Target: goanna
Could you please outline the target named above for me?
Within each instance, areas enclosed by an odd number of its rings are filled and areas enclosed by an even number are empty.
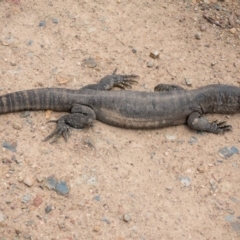
[[[210,122],[202,115],[208,113],[214,113],[231,114],[240,112],[240,88],[235,86],[215,84],[216,85],[210,85],[193,90],[185,90],[179,86],[173,85],[160,84],[155,87],[154,92],[134,91],[108,91],[115,87],[119,87],[123,89],[132,85],[136,81],[137,75],[117,75],[115,71],[112,75],[108,75],[102,78],[98,84],[88,85],[78,90],[74,90],[61,88],[44,88],[15,92],[0,96],[0,114],[26,110],[51,110],[65,112],[69,113],[59,118],[56,122],[56,129],[48,136],[44,140],[52,138],[54,143],[61,135],[67,140],[70,127],[77,128],[83,128],[92,124],[96,120],[118,127],[133,129],[149,129],[186,124],[191,128],[196,130],[214,133],[219,133],[231,130],[233,128],[223,122]]]

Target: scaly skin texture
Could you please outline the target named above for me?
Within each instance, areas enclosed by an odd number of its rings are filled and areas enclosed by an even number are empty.
[[[124,88],[130,87],[137,77],[136,75],[115,75],[115,71],[112,75],[105,76],[98,84],[89,85],[77,90],[53,88],[45,88],[12,93],[0,96],[0,114],[26,110],[50,110],[70,112],[70,114],[65,115],[56,121],[57,127],[45,140],[55,137],[53,141],[62,135],[67,140],[69,127],[80,128],[91,125],[95,119],[107,124],[119,127],[134,129],[150,129],[183,124],[187,123],[190,128],[203,131],[215,133],[220,133],[231,129],[231,125],[225,125],[225,122],[210,122],[202,115],[206,113],[221,113],[230,114],[240,112],[240,88],[234,86],[224,85],[211,85],[193,90],[187,91],[180,87],[175,85],[158,84],[155,88],[155,92],[125,91],[106,91],[116,87]]]

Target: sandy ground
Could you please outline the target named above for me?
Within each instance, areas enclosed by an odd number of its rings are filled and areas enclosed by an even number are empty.
[[[224,158],[219,155],[220,148],[234,146],[240,150],[240,134],[239,115],[229,116],[207,116],[211,119],[227,120],[234,130],[223,135],[199,134],[185,126],[181,126],[145,131],[120,129],[97,122],[89,129],[71,131],[71,137],[66,144],[62,138],[55,145],[41,140],[54,129],[54,124],[46,124],[47,118],[56,119],[65,113],[33,112],[23,118],[18,113],[2,115],[0,129],[1,145],[10,144],[13,151],[0,147],[1,160],[0,165],[0,239],[59,239],[63,240],[88,239],[114,239],[118,240],[133,239],[145,240],[166,239],[238,239],[240,231],[240,174],[239,155],[235,154],[229,158]],[[86,1],[82,0],[52,1],[1,0],[0,5],[0,94],[26,89],[45,87],[64,87],[76,89],[91,83],[96,83],[104,76],[111,73],[117,67],[119,74],[139,74],[139,83],[133,87],[135,90],[150,91],[159,83],[173,83],[189,89],[215,83],[226,83],[240,86],[240,7],[237,1],[170,1],[146,1],[106,0]],[[70,190],[69,194],[63,196],[43,186],[43,179],[52,176],[67,183]],[[98,65],[92,68],[82,62],[91,56]],[[160,52],[159,59],[153,59],[149,56],[150,52],[156,50]],[[193,86],[186,86],[188,81]]]

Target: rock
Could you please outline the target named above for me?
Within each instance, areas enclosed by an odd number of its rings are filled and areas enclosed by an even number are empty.
[[[110,224],[110,221],[105,217],[104,217],[100,220],[107,223],[108,224]]]
[[[89,148],[95,149],[94,143],[93,143],[92,139],[88,138],[87,139],[83,139],[83,142],[88,145]]]
[[[22,198],[22,202],[25,203],[29,202],[31,200],[31,196],[30,195],[26,195]]]
[[[232,28],[228,30],[233,34],[235,34],[237,30],[236,28]]]
[[[201,37],[201,33],[197,33],[194,35],[197,40],[200,40],[202,36]]]
[[[5,219],[5,215],[4,217],[3,213],[0,212],[0,223],[4,221]]]
[[[33,40],[28,40],[27,45],[27,46],[31,46],[33,44]]]
[[[228,158],[234,155],[235,154],[239,154],[239,152],[238,148],[237,148],[234,146],[233,146],[230,148],[226,147],[222,148],[219,150],[219,154],[221,157]]]
[[[169,134],[165,134],[166,139],[170,141],[174,141],[176,139],[176,135]]]
[[[192,145],[197,142],[198,142],[198,139],[194,136],[193,136],[189,139],[188,143]]]
[[[207,171],[208,169],[206,165],[202,165],[198,167],[197,166],[197,170],[199,173],[203,173]]]
[[[14,122],[13,124],[12,122],[12,127],[17,130],[20,130],[22,127],[23,126],[19,124]]]
[[[41,197],[42,196],[37,195],[33,201],[33,205],[36,207],[40,206],[42,204],[43,200]]]
[[[100,195],[99,197],[98,195],[93,198],[93,199],[97,201],[100,201]]]
[[[2,147],[3,147],[9,150],[9,151],[16,152],[17,152],[16,148],[17,144],[16,143],[14,144],[15,143],[11,144],[7,142],[3,142]]]
[[[50,190],[55,190],[56,185],[57,183],[57,179],[53,176],[51,176],[49,177],[43,180],[45,181],[43,182],[45,187],[46,187]]]
[[[200,31],[203,31],[201,32],[206,31],[207,27],[206,29],[206,25],[201,25],[200,27]]]
[[[131,220],[131,216],[127,213],[123,215],[123,219],[125,222],[129,222]]]
[[[187,177],[180,177],[181,184],[185,186],[186,187],[190,186],[191,184],[191,182],[189,178]]]
[[[69,189],[66,182],[64,181],[59,181],[56,185],[56,189],[55,189],[58,194],[63,195],[67,195],[69,193]]]
[[[137,53],[137,51],[134,47],[132,50],[133,53]]]
[[[152,68],[154,65],[154,63],[152,62],[147,62],[147,66],[148,68]]]
[[[218,11],[222,10],[221,9],[221,4],[220,3],[216,3],[214,6],[214,8]]]
[[[47,213],[47,214],[51,212],[53,208],[51,207],[53,206],[49,205],[45,208],[45,213]]]
[[[215,180],[214,179],[210,179],[209,184],[210,182],[211,190],[214,192],[217,190],[218,186]]]
[[[185,78],[185,82],[187,86],[192,86],[192,80],[188,78]]]
[[[23,179],[23,183],[29,187],[31,187],[33,185],[34,181],[35,180],[31,177],[33,176],[26,176],[24,180]]]
[[[100,230],[100,226],[98,225],[96,226],[94,226],[93,231],[95,232],[99,232]]]
[[[56,24],[58,24],[58,22],[59,22],[57,18],[52,18],[52,22]]]
[[[10,62],[11,66],[16,66],[17,65],[15,61],[12,61]]]
[[[46,26],[46,22],[44,21],[40,21],[39,26],[40,27],[45,27]]]
[[[151,52],[150,53],[150,57],[154,59],[160,58],[159,57],[159,51],[153,51]]]
[[[87,58],[83,60],[83,63],[89,68],[93,68],[97,66],[97,63],[96,62],[93,58],[89,57],[91,58]]]

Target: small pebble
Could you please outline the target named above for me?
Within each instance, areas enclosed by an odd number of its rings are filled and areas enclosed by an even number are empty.
[[[191,182],[189,178],[187,177],[180,177],[181,184],[185,186],[186,187],[190,186],[191,184]]]
[[[187,86],[192,86],[192,80],[188,78],[185,78],[185,82]]]
[[[154,64],[153,62],[147,62],[147,67],[151,68],[155,65]]]
[[[229,31],[233,34],[235,34],[237,30],[235,29],[237,28],[231,28]]]
[[[12,125],[13,128],[17,130],[20,130],[22,127],[23,126],[17,123],[13,122]]]
[[[197,142],[198,142],[198,139],[194,136],[193,136],[189,139],[188,143],[192,145]]]
[[[132,50],[133,53],[137,53],[137,51],[134,47]]]
[[[172,141],[176,140],[176,135],[170,134],[165,134],[166,139],[170,141]]]
[[[31,41],[30,39],[27,43],[28,46],[31,46],[33,43],[32,39]]]
[[[14,152],[18,151],[16,149],[16,144],[11,144],[7,142],[3,142],[2,147],[3,147],[13,152]]]
[[[94,226],[93,231],[95,232],[99,232],[100,230],[100,226],[96,225],[98,226]]]
[[[154,59],[159,58],[159,51],[154,51],[150,52],[150,57]]]
[[[0,223],[4,221],[5,219],[5,215],[4,217],[3,213],[0,212]]]
[[[201,25],[200,27],[200,31],[204,32],[205,30],[206,32],[206,25]]]
[[[100,201],[100,196],[95,196],[93,199],[97,201]]]
[[[15,61],[12,61],[10,62],[11,66],[16,66],[17,65]]]
[[[97,63],[96,62],[93,58],[89,57],[91,58],[87,58],[83,60],[83,63],[89,68],[93,68],[97,66]]]
[[[64,181],[59,181],[56,185],[56,189],[55,189],[58,194],[63,195],[67,195],[69,193],[69,189],[66,182]]]
[[[51,212],[53,208],[51,207],[53,206],[49,205],[45,208],[45,213],[47,213],[47,214]]]
[[[221,10],[221,4],[220,3],[216,3],[214,6],[214,7],[217,11]]]
[[[200,40],[201,38],[201,33],[197,33],[194,35],[197,40]]]
[[[22,198],[22,202],[25,203],[29,202],[31,200],[31,196],[30,195],[26,195]]]
[[[208,168],[207,167],[206,165],[202,165],[198,167],[197,166],[197,171],[200,173],[202,173],[206,172]]]
[[[52,21],[53,23],[58,24],[58,19],[57,18],[53,18]]]
[[[228,158],[234,155],[235,154],[239,154],[239,152],[238,148],[237,148],[234,146],[233,146],[230,148],[226,147],[222,148],[219,150],[219,154],[221,157]]]
[[[34,181],[34,179],[30,176],[26,176],[24,180],[23,179],[23,183],[29,187],[31,187],[33,185]]]
[[[39,27],[45,27],[46,26],[46,22],[45,21],[41,21],[39,24]]]
[[[173,188],[171,187],[166,187],[166,190],[170,192],[171,192]]]
[[[127,213],[123,215],[123,219],[125,222],[129,222],[131,220],[131,216]]]
[[[211,188],[211,190],[214,192],[217,190],[218,186],[215,180],[214,179],[210,179],[209,184],[210,182]]]
[[[43,200],[41,197],[42,196],[37,195],[33,201],[33,205],[36,207],[40,206],[42,204]]]

